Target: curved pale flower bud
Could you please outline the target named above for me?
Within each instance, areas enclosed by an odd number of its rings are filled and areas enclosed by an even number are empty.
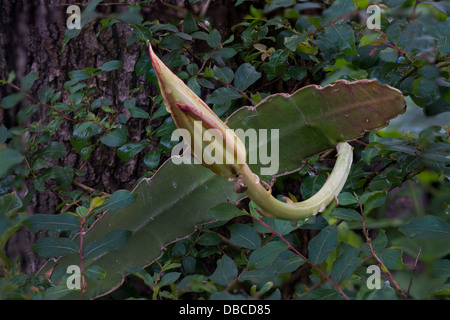
[[[181,130],[185,141],[189,146],[194,157],[204,165],[216,173],[226,178],[234,178],[237,174],[238,168],[246,163],[246,150],[244,144],[224,122],[179,78],[159,59],[153,51],[151,45],[149,45],[149,51],[151,60],[157,76],[160,88],[167,110],[172,116],[177,127],[186,130]],[[214,151],[214,158],[211,152],[204,152],[208,150]],[[204,140],[209,140],[211,143],[205,143]],[[189,137],[184,135],[189,134]]]
[[[270,188],[267,191],[246,165],[241,172],[244,182],[247,187],[247,194],[254,203],[260,207],[262,215],[285,220],[302,220],[325,210],[330,203],[335,200],[343,188],[350,172],[353,159],[353,148],[346,142],[337,143],[337,159],[334,167],[321,189],[310,198],[300,202],[294,202],[288,198],[284,198],[287,202],[280,201],[272,196]]]
[[[173,74],[155,54],[149,45],[150,55],[167,109],[171,114],[178,128],[182,129],[184,140],[188,143],[195,158],[200,158],[201,163],[216,173],[228,179],[238,177],[234,190],[239,193],[244,192],[261,208],[261,214],[269,217],[287,220],[300,220],[321,212],[336,198],[343,188],[349,173],[353,157],[352,147],[347,142],[342,142],[337,145],[338,158],[332,172],[323,186],[315,195],[304,201],[296,203],[289,199],[285,202],[279,201],[271,195],[271,190],[266,190],[258,176],[252,172],[246,162],[246,149],[242,142],[232,130],[228,128],[200,98],[185,85],[183,81]],[[213,156],[207,150],[214,150],[215,155]],[[207,145],[204,140],[213,141]]]

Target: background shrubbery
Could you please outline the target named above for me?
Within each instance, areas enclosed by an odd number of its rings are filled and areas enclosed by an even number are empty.
[[[95,0],[83,6],[81,30],[65,30],[65,6],[48,2],[46,17],[31,4],[23,8],[24,21],[2,19],[2,31],[22,22],[27,28],[27,49],[5,31],[1,32],[5,53],[1,58],[0,160],[0,298],[58,298],[64,296],[56,285],[65,274],[54,274],[51,281],[40,269],[46,259],[77,252],[78,248],[70,239],[90,226],[106,210],[125,210],[138,196],[130,191],[143,178],[151,178],[169,156],[174,143],[170,138],[175,125],[163,106],[146,46],[149,41],[166,64],[223,119],[243,105],[255,105],[268,95],[281,92],[291,93],[308,84],[326,85],[338,79],[354,80],[375,78],[400,90],[407,97],[408,110],[384,129],[368,134],[352,144],[355,148],[355,159],[350,176],[338,203],[314,219],[296,223],[260,218],[250,203],[242,207],[248,214],[229,205],[219,205],[209,212],[218,222],[197,228],[194,234],[163,248],[163,255],[143,270],[138,266],[131,268],[123,284],[104,297],[111,299],[142,298],[155,299],[265,298],[280,299],[391,299],[407,297],[411,299],[446,299],[450,293],[450,182],[450,93],[448,80],[450,41],[449,4],[445,2],[399,0],[377,1],[381,11],[381,30],[369,30],[366,25],[368,1],[184,1],[141,1],[133,4],[113,5]],[[298,171],[276,181],[274,192],[303,199],[313,194],[323,184],[332,164],[316,155]],[[109,238],[85,243],[85,259],[100,247],[112,255],[131,235],[122,230]],[[367,266],[382,266],[382,289],[372,291],[366,286]],[[107,281],[110,270],[93,265],[84,274],[97,281]],[[9,5],[4,5],[2,17],[18,15]],[[137,249],[134,255],[146,255]]]

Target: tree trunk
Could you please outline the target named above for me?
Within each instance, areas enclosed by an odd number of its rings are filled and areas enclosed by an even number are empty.
[[[0,79],[7,79],[10,72],[15,72],[17,84],[30,72],[38,73],[39,78],[29,92],[31,96],[37,97],[38,90],[46,85],[64,93],[63,100],[67,101],[67,95],[64,89],[64,83],[70,79],[69,72],[90,67],[98,67],[111,60],[119,60],[123,62],[122,69],[106,73],[96,78],[95,88],[99,91],[99,95],[106,97],[113,102],[113,108],[121,110],[125,99],[129,97],[129,90],[144,85],[146,89],[137,96],[138,100],[137,105],[145,110],[150,108],[145,95],[154,96],[156,88],[135,75],[134,66],[140,55],[141,46],[137,44],[127,47],[126,42],[131,31],[127,25],[117,24],[102,31],[97,38],[96,34],[101,28],[100,22],[93,22],[84,27],[80,35],[70,40],[63,52],[61,51],[68,15],[66,11],[67,5],[63,5],[58,1],[47,1],[9,0],[0,2],[1,7],[0,26],[0,45],[4,49],[0,51]],[[64,121],[51,139],[64,145],[67,151],[66,156],[51,163],[60,166],[71,165],[75,168],[82,168],[83,175],[77,179],[80,184],[109,193],[122,189],[131,189],[138,178],[142,176],[145,170],[142,158],[137,157],[126,163],[116,156],[115,149],[104,146],[98,147],[84,167],[82,158],[69,146],[73,130],[71,121]],[[20,257],[22,270],[26,272],[34,271],[40,263],[30,250],[36,236],[23,228],[8,241],[6,250],[9,257]],[[47,182],[45,193],[36,192],[27,208],[28,214],[40,213],[51,214],[57,212],[56,207],[62,202],[59,196],[50,190],[54,187]],[[146,119],[131,119],[129,127],[129,141],[140,141],[145,135]],[[8,128],[17,125],[15,118],[20,106],[7,110],[0,109],[0,122],[4,122]],[[33,116],[30,122],[41,119],[45,122],[51,121],[45,115],[48,110],[42,107]],[[97,10],[106,14],[112,11],[119,12],[127,6],[100,6]],[[31,178],[19,193],[24,197],[34,184]],[[0,98],[14,92],[10,87],[0,86]],[[81,3],[90,2],[85,0]]]

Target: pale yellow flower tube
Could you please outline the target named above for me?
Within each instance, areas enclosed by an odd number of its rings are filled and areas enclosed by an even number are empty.
[[[193,145],[189,146],[195,157],[200,155],[194,151],[202,151],[205,147],[202,139],[193,140],[194,137],[203,137],[204,131],[211,129],[215,129],[224,138],[216,149],[225,148],[221,163],[208,164],[214,161],[204,158],[210,155],[202,152],[200,161],[204,165],[223,177],[230,179],[236,176],[238,167],[245,163],[246,155],[246,150],[244,145],[241,141],[211,109],[179,78],[154,54],[151,45],[149,45],[149,51],[152,63],[159,81],[160,89],[166,105],[167,111],[171,113],[173,119],[178,128],[187,130],[191,136],[185,141],[191,141]],[[196,121],[202,121],[202,129],[195,125]],[[228,159],[235,159],[234,163],[229,163]],[[215,140],[211,143],[220,143]]]

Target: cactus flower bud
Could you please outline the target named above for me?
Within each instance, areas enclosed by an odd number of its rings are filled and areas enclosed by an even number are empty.
[[[244,144],[224,122],[179,78],[159,59],[153,51],[151,45],[149,45],[149,51],[151,60],[157,76],[160,88],[167,110],[172,116],[176,125],[181,131],[185,141],[188,144],[192,154],[197,160],[217,174],[229,179],[233,178],[237,175],[238,167],[242,166],[246,161],[246,150]],[[204,152],[206,150],[216,151],[213,158],[210,153]],[[213,141],[208,144],[205,143],[203,137],[208,137],[206,138]]]
[[[183,81],[173,74],[155,54],[149,45],[150,57],[157,75],[160,87],[167,109],[171,114],[178,128],[182,130],[182,135],[189,145],[195,158],[200,158],[201,163],[217,174],[229,179],[237,178],[234,190],[239,193],[244,192],[260,207],[262,215],[285,220],[300,220],[321,212],[335,199],[342,189],[349,174],[353,157],[352,148],[347,142],[342,142],[337,145],[338,155],[337,160],[332,172],[323,186],[315,195],[304,201],[295,203],[291,200],[284,202],[272,197],[270,187],[266,190],[258,176],[252,172],[246,162],[246,149],[242,142],[232,130],[228,128],[200,98],[185,85]],[[213,149],[215,153],[214,157],[209,153],[204,151]],[[204,144],[205,136],[208,141],[213,141],[208,144]]]

